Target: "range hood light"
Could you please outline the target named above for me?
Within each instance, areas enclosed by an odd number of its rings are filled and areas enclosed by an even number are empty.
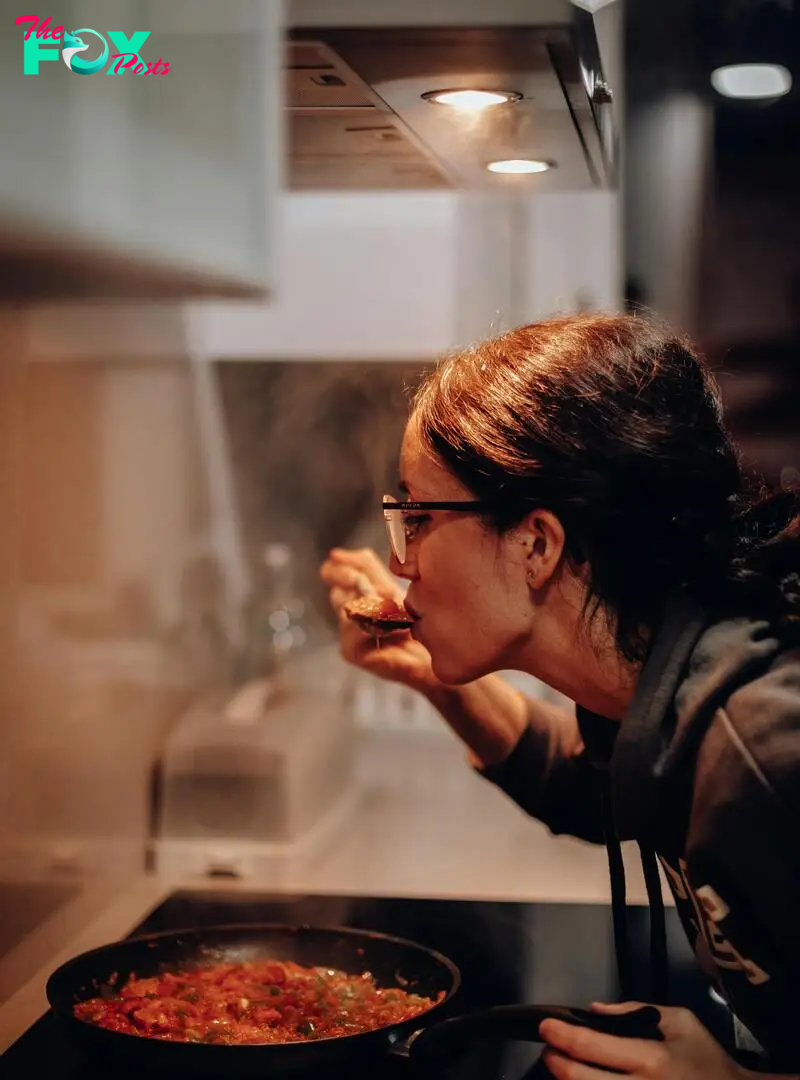
[[[554,163],[542,160],[528,159],[510,159],[490,162],[486,167],[490,172],[506,174],[528,174],[544,172],[554,167]]]
[[[427,92],[423,94],[422,98],[430,103],[448,106],[457,110],[467,112],[477,112],[492,106],[518,101],[522,98],[522,94],[512,91],[493,91],[473,89],[447,89]]]
[[[714,70],[711,75],[711,83],[715,90],[723,96],[740,99],[759,99],[780,97],[788,93],[792,85],[792,78],[790,73],[784,66],[771,64],[737,64],[723,66]]]

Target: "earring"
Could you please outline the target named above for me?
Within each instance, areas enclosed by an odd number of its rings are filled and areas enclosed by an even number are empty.
[[[526,573],[526,583],[529,589],[535,590],[538,586],[538,575],[536,574],[532,565],[532,560],[534,553],[532,548],[527,557],[528,565]]]

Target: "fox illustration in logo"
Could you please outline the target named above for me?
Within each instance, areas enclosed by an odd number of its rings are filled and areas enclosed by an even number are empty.
[[[72,72],[80,74],[91,74],[100,71],[107,62],[109,55],[109,46],[103,35],[92,29],[85,28],[71,32],[64,31],[62,50],[62,57],[66,65]],[[100,38],[104,46],[102,55],[94,61],[83,60],[78,54],[87,50],[90,46],[81,38],[85,34],[91,34]]]

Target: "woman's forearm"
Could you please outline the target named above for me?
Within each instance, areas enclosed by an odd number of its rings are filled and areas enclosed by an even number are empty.
[[[474,764],[479,767],[487,767],[505,760],[517,744],[528,724],[550,741],[550,736],[555,735],[553,742],[563,742],[562,751],[567,751],[578,737],[577,724],[573,713],[550,703],[528,698],[498,675],[489,675],[471,683],[452,687],[437,683],[425,689],[424,694],[438,710],[454,732],[469,748]]]

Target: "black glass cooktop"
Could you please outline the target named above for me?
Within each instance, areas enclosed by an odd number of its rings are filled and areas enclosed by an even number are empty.
[[[457,1012],[493,1005],[518,1002],[585,1005],[594,1000],[615,1000],[617,993],[610,914],[607,906],[321,896],[293,897],[219,891],[174,893],[145,919],[134,934],[242,922],[275,922],[372,929],[417,941],[449,956],[461,969],[463,985],[453,1005]],[[81,1058],[64,1039],[54,1016],[47,1013],[0,1058],[0,1077],[4,1079],[108,1080],[109,1068]],[[440,1080],[531,1080],[544,1074],[536,1065],[541,1048],[536,1044],[484,1044],[442,1070]],[[722,1041],[729,1043],[727,1017],[710,997],[707,983],[690,953],[673,910],[668,911],[672,1001],[691,1007]],[[647,1001],[648,926],[646,909],[630,910],[632,952],[641,980],[636,996]],[[387,1056],[358,1073],[348,1069],[348,1079],[401,1080],[410,1076],[409,1062]],[[124,1070],[114,1068],[114,1076],[125,1076]]]

